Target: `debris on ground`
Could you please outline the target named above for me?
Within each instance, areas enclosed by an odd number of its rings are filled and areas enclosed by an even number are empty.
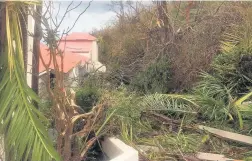
[[[209,132],[219,137],[230,140],[246,144],[251,145],[252,145],[252,137],[239,134],[226,131],[218,129],[205,126],[199,125],[199,129],[208,131]]]

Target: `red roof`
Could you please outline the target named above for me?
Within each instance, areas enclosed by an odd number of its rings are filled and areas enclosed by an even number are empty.
[[[92,50],[92,41],[88,41],[85,40],[81,41],[66,41],[66,43],[62,41],[59,42],[59,48],[65,51],[66,52],[72,52],[77,51],[88,52]]]
[[[75,32],[77,33],[71,33],[71,34],[67,36],[62,38],[59,42],[59,47],[63,52],[64,50],[63,67],[63,72],[66,73],[70,71],[73,68],[80,62],[84,63],[90,60],[86,57],[80,54],[81,53],[86,53],[91,51],[92,49],[92,42],[97,39],[96,38],[87,33],[79,33]],[[41,43],[40,46],[41,53],[44,60],[46,64],[48,64],[50,60],[50,56],[49,54],[48,47],[45,45]],[[40,73],[46,70],[40,58],[39,67],[39,73]],[[61,63],[60,57],[59,56],[56,58],[58,63]],[[51,69],[53,69],[53,64],[51,63],[49,67]]]
[[[73,32],[75,33],[70,33],[72,34],[68,35],[67,36],[62,38],[61,41],[67,40],[68,41],[83,40],[88,40],[93,41],[97,39],[93,36],[87,33],[77,32]]]
[[[67,52],[64,52],[63,63],[63,72],[66,73],[68,72],[73,68],[79,63],[84,63],[88,61],[89,59],[86,57],[82,55],[78,54],[75,54],[70,52],[65,51]],[[41,43],[40,46],[41,54],[46,64],[48,64],[50,60],[50,55],[47,46]],[[41,59],[40,58],[39,65],[39,73],[40,73],[46,70],[46,69],[43,64]],[[58,55],[57,58],[56,57],[60,70],[61,68],[61,62],[62,62],[60,57]],[[52,61],[49,67],[50,69],[54,69],[53,63]]]

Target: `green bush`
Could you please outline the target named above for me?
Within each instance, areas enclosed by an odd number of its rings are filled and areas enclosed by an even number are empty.
[[[232,94],[236,96],[239,96],[243,94],[248,92],[250,87],[252,86],[252,70],[251,72],[252,66],[252,52],[249,51],[251,50],[246,50],[242,48],[236,48],[236,49],[229,53],[225,54],[221,54],[216,57],[212,63],[213,70],[211,72],[213,76],[221,80],[222,83],[226,86],[232,89]]]
[[[97,88],[88,86],[83,88],[82,88],[77,91],[76,94],[76,104],[80,106],[85,112],[87,112],[98,102],[99,98],[99,92]]]
[[[173,84],[171,80],[172,75],[169,60],[168,62],[167,58],[162,58],[164,59],[161,59],[155,63],[150,65],[146,70],[138,74],[137,76],[132,82],[133,89],[140,91],[140,92],[145,94],[158,93],[166,93],[170,92],[173,88]]]
[[[140,102],[142,98],[140,97],[134,92],[129,91],[125,86],[121,86],[114,90],[104,90],[102,93],[102,99],[107,101],[108,103],[108,107],[109,107],[106,111],[106,115],[109,116],[112,112],[113,114],[107,126],[106,130],[107,130],[114,135],[119,135],[123,140],[127,142],[126,132],[128,135],[130,132],[137,136],[139,134],[144,130],[146,130],[145,125],[140,121],[141,119],[141,113],[144,109],[146,107],[140,106],[139,107],[139,102]]]

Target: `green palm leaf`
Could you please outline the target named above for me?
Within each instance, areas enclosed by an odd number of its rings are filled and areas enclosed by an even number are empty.
[[[15,5],[6,3],[6,41],[4,53],[0,53],[0,119],[2,124],[0,127],[0,132],[4,134],[5,144],[5,152],[8,161],[24,161],[28,160],[37,161],[48,161],[53,159],[59,161],[60,157],[55,150],[48,136],[48,134],[44,126],[41,122],[46,122],[47,121],[39,111],[34,107],[33,102],[38,102],[38,98],[28,86],[26,82],[22,49],[21,35],[18,15],[15,11]]]
[[[199,107],[195,100],[196,98],[192,95],[188,95],[170,94],[151,94],[153,95],[148,95],[144,97],[141,103],[141,106],[148,110],[154,110],[158,111],[160,110],[174,112],[192,113],[196,113],[196,112]]]

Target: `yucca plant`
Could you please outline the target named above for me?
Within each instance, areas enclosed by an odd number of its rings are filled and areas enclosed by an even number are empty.
[[[252,20],[251,18],[252,12],[247,8],[239,8],[238,6],[237,10],[243,18],[243,22],[238,25],[233,25],[225,31],[222,37],[220,48],[220,54],[215,58],[211,64],[212,68],[212,74],[216,77],[220,78],[223,84],[227,86],[233,86],[233,95],[241,96],[250,91],[249,87],[252,86],[252,74],[251,70],[252,62],[252,32],[251,28],[252,24]]]
[[[219,78],[213,76],[207,73],[203,72],[202,74],[201,72],[201,81],[197,83],[197,84],[193,91],[197,97],[197,101],[200,105],[201,108],[199,112],[203,114],[203,116],[211,120],[224,120],[231,116],[230,112],[230,108],[229,104],[232,99],[231,93],[232,91],[232,87],[226,87]]]
[[[35,102],[40,102],[37,96],[28,86],[26,81],[23,56],[21,32],[19,17],[19,8],[25,5],[31,4],[31,2],[14,2],[6,1],[2,12],[4,13],[6,22],[5,23],[6,35],[4,38],[4,48],[0,54],[0,119],[1,121],[0,132],[4,135],[5,145],[6,160],[11,161],[28,161],[26,160],[39,161],[60,160],[59,156],[55,150],[48,136],[48,134],[43,124],[47,122],[47,120],[43,115],[33,104]]]
[[[249,99],[252,94],[252,92],[250,92],[241,97],[237,97],[237,95],[233,95],[233,91],[232,86],[227,87],[220,79],[211,75],[207,73],[203,72],[201,75],[201,80],[194,89],[191,95],[165,94],[159,94],[149,95],[145,96],[140,105],[146,108],[144,110],[151,110],[161,112],[165,111],[171,114],[182,114],[193,114],[202,115],[204,120],[213,121],[226,121],[230,120],[234,121],[237,120],[241,129],[243,128],[243,119],[242,114],[246,112],[247,113],[252,111],[250,106],[242,104],[245,100]]]
[[[205,105],[209,105],[211,106],[205,110],[211,109],[218,113],[216,110],[216,108],[222,111],[221,113],[225,112],[225,118],[233,119],[233,115],[239,120],[240,128],[243,128],[243,123],[242,118],[245,114],[251,116],[251,106],[248,104],[244,105],[243,102],[251,97],[252,77],[251,67],[252,65],[252,34],[251,30],[252,22],[251,16],[252,12],[249,10],[244,8],[239,11],[243,18],[243,23],[238,26],[233,26],[224,33],[220,48],[221,48],[221,52],[213,61],[211,65],[212,67],[211,74],[202,74],[202,80],[196,88],[197,94],[207,97],[201,97],[206,98],[205,102],[201,102]],[[219,102],[215,102],[217,106],[213,104],[211,105],[215,100]],[[216,107],[215,109],[210,107]],[[210,112],[204,112],[208,114]],[[206,101],[209,100],[208,104]]]
[[[211,120],[234,120],[236,117],[238,121],[241,129],[243,128],[243,122],[241,114],[241,109],[247,109],[242,104],[245,100],[249,99],[252,94],[251,92],[249,92],[240,96],[234,91],[236,84],[231,83],[227,84],[224,84],[227,82],[223,82],[223,78],[219,78],[210,74],[204,72],[202,73],[201,74],[201,80],[194,89],[194,94],[197,95],[197,102],[201,108],[201,113],[206,117]]]

